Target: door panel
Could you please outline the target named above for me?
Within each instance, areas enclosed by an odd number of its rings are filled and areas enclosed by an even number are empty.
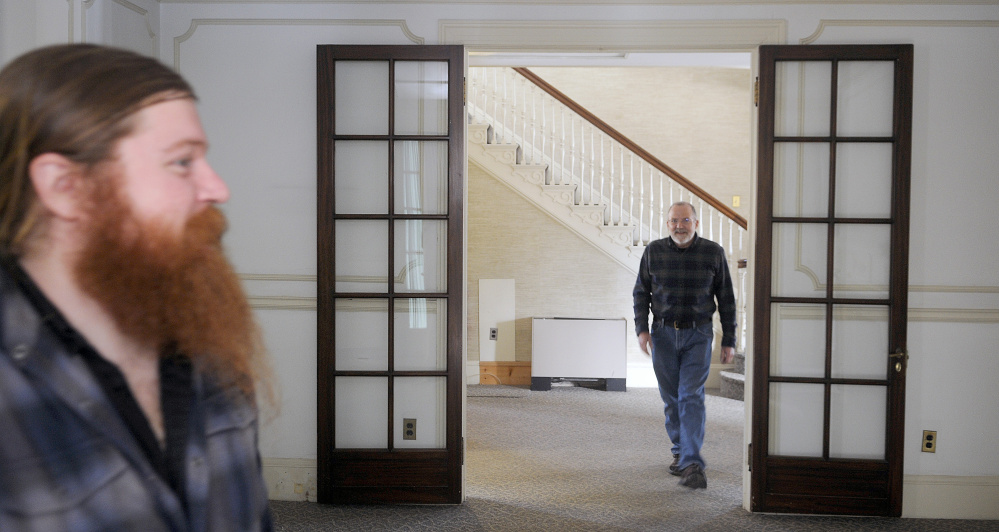
[[[760,48],[759,186],[755,317],[758,329],[754,342],[754,394],[751,505],[752,511],[897,516],[901,514],[907,291],[908,223],[912,65],[912,45],[893,46],[765,46]]]
[[[461,503],[463,366],[462,357],[462,229],[464,144],[463,51],[459,46],[330,46],[318,46],[318,343],[319,501],[326,503]]]

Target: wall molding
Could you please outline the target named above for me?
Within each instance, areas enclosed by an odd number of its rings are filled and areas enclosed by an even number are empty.
[[[257,310],[298,310],[317,311],[317,297],[285,296],[248,296],[247,299],[252,309]]]
[[[913,285],[909,284],[908,292],[937,293],[964,293],[987,294],[999,294],[999,287],[995,286],[957,286],[935,285]]]
[[[999,310],[995,309],[969,309],[947,308],[908,308],[908,322],[917,322],[956,323],[981,324],[999,324]]]
[[[999,505],[994,504],[999,498],[999,476],[951,476],[905,475],[903,481],[903,518],[958,519],[974,519],[999,520]]]
[[[798,41],[801,44],[810,44],[819,39],[826,29],[834,27],[904,27],[973,28],[977,27],[986,28],[990,27],[999,28],[999,20],[955,20],[951,21],[943,20],[851,20],[831,19],[820,21],[814,33]],[[993,4],[996,2],[987,2]]]
[[[283,274],[273,273],[275,274],[238,274],[239,278],[244,281],[272,281],[295,282],[317,282],[317,275]]]
[[[180,45],[192,37],[197,30],[203,26],[356,26],[381,26],[398,28],[408,40],[415,44],[422,45],[426,40],[410,31],[404,19],[385,20],[363,19],[228,19],[211,18],[213,19],[192,19],[189,28],[184,34],[174,37],[174,68],[180,71]]]
[[[127,0],[111,0],[115,3],[138,14],[143,17],[145,22],[147,31],[151,39],[155,39],[157,35],[149,16],[150,12],[147,10]],[[92,2],[93,0],[87,0]]]
[[[471,51],[486,50],[490,51],[513,50],[556,52],[560,51],[643,52],[678,50],[690,51],[745,50],[754,52],[760,44],[784,44],[787,38],[787,22],[783,20],[720,20],[602,21],[460,20],[442,20],[438,23],[440,44],[463,44]]]

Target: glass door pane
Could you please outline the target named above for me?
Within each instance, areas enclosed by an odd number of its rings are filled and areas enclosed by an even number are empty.
[[[773,303],[771,313],[771,337],[770,370],[772,376],[793,377],[811,377],[820,378],[825,375],[825,353],[826,305],[805,304]]]
[[[832,63],[824,61],[810,61],[800,62],[789,61],[778,63],[776,69],[775,137],[800,137],[804,136],[821,137],[829,135],[830,125]]]
[[[837,224],[834,228],[834,244],[835,248],[833,264],[834,297],[846,298],[887,299],[889,286],[891,251],[891,225],[857,224]]]
[[[821,457],[823,453],[824,386],[815,384],[781,383],[772,383],[770,392],[771,398],[769,453],[776,456]]]
[[[388,168],[388,143],[383,141],[353,141],[346,140],[334,142],[334,173],[338,185],[334,206],[336,214],[386,214],[388,210],[389,175]]]
[[[887,407],[887,388],[883,386],[833,385],[831,389],[830,408],[830,444],[829,458],[883,460],[885,456],[885,415]]]
[[[385,420],[388,415],[388,396],[387,392],[388,382],[385,377],[336,377],[334,386],[335,400],[335,448],[344,449],[385,448],[387,439],[387,426]]]
[[[383,135],[388,133],[389,73],[389,63],[385,61],[336,61],[335,66],[335,94],[334,98],[335,130],[338,135]]]
[[[440,449],[445,447],[445,437],[446,377],[396,377],[394,381],[395,385],[395,421],[394,425],[402,429],[395,432],[394,448]]]
[[[395,199],[395,213],[416,215],[447,214],[447,180],[448,166],[447,141],[396,141],[394,159]]]
[[[895,65],[894,61],[838,61],[837,94],[837,135],[847,137],[893,137],[893,109]]]
[[[888,143],[856,143],[842,142],[837,144],[836,159],[837,172],[836,191],[836,216],[840,218],[876,218],[889,219],[891,215],[892,169],[892,145]]]
[[[827,256],[828,226],[823,224],[774,223],[773,231],[773,295],[779,297],[824,297],[826,293],[827,271]]]
[[[886,358],[890,344],[888,340],[889,322],[888,306],[835,305],[833,311],[832,334],[832,355],[831,374],[833,378],[883,380],[887,378],[887,365]]]
[[[830,144],[817,142],[808,143],[782,142],[775,145],[774,168],[774,195],[773,216],[778,217],[824,217],[828,215],[829,203]]]
[[[338,349],[335,368],[338,371],[384,371],[388,369],[388,340],[387,299],[366,299],[340,298],[336,300],[335,331],[338,341]]]
[[[446,284],[447,246],[447,229],[446,222],[441,220],[420,220],[409,219],[395,221],[395,264],[397,271],[395,277],[395,290],[400,293],[412,293],[416,292],[437,293],[445,291]]]
[[[395,63],[395,133],[401,135],[445,135],[448,130],[448,63],[439,61],[400,61]]]
[[[369,292],[386,293],[388,286],[388,226],[386,222],[374,220],[340,220],[335,223],[334,229],[336,233],[335,250],[336,290],[340,292]]]
[[[394,339],[395,369],[401,371],[441,371],[446,369],[446,348],[447,300],[442,298],[412,298],[395,300]]]

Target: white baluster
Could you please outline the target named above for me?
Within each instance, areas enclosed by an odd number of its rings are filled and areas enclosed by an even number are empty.
[[[495,123],[493,127],[494,133],[494,143],[500,143],[502,136],[500,131],[501,127],[498,121],[501,117],[500,95],[499,90],[500,85],[499,78],[499,69],[492,69],[493,79],[493,88],[492,92],[493,98],[493,109],[492,116]]]
[[[541,129],[538,123],[538,107],[535,101],[535,94],[536,92],[534,84],[530,84],[529,91],[531,94],[531,164],[534,164],[538,162],[538,130]],[[542,133],[542,138],[544,138],[544,133]]]
[[[632,225],[631,220],[634,216],[634,182],[635,178],[634,169],[634,162],[635,156],[632,152],[629,157],[629,170],[628,174],[629,176],[628,199],[628,217],[629,215],[628,225]],[[639,229],[639,240],[641,240],[641,232]],[[623,200],[623,192],[622,194],[622,202]]]
[[[638,163],[638,232],[640,238],[642,235],[643,227],[645,227],[645,161]],[[652,221],[650,218],[649,223],[649,240],[638,238],[644,242],[647,242],[652,239]]]
[[[600,134],[599,136],[600,144],[599,156],[600,160],[599,167],[599,188],[597,194],[596,204],[603,204],[605,177],[606,172],[604,150],[604,135]]]
[[[610,141],[610,176],[608,180],[610,184],[607,200],[607,225],[617,225],[614,221],[614,143]]]
[[[569,117],[570,144],[569,157],[569,182],[573,181],[576,174],[576,151],[575,134],[574,115],[570,114]]]
[[[558,184],[561,184],[565,182],[565,175],[566,167],[565,160],[566,152],[568,151],[571,160],[572,147],[570,145],[568,150],[566,150],[566,138],[567,138],[565,126],[565,107],[559,106],[560,125],[559,128],[561,142],[560,159],[560,174]]]
[[[667,206],[663,205],[663,184],[665,176],[660,173],[659,178],[659,207],[658,211],[659,217],[659,234],[662,235],[663,233],[663,219],[670,214],[667,211]]]
[[[630,226],[630,224],[625,218],[625,174],[625,167],[624,160],[625,150],[622,145],[619,159],[620,161],[620,173],[621,179],[619,189],[619,225]],[[629,162],[633,162],[633,154],[629,154]],[[629,180],[632,178],[630,171],[627,175]],[[630,217],[630,206],[627,213]]]

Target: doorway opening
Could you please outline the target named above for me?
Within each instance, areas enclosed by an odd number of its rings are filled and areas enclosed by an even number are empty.
[[[755,126],[752,105],[752,52],[702,53],[579,53],[469,52],[469,67],[523,67],[545,80],[745,218],[752,219],[754,167],[752,141]],[[591,279],[599,274],[583,271],[600,259],[589,260],[585,253],[560,260],[552,256],[562,247],[548,244],[522,252],[524,270],[510,264],[476,260],[476,254],[505,253],[518,237],[504,233],[495,246],[475,246],[476,230],[499,232],[506,224],[531,234],[545,230],[530,227],[521,206],[475,205],[476,168],[470,168],[468,312],[469,384],[478,383],[479,335],[486,325],[478,322],[477,278],[515,278],[517,307],[515,352],[518,359],[530,360],[531,316],[628,318],[627,379],[628,387],[656,387],[650,359],[639,350],[633,334],[631,294],[635,276],[604,274],[598,286]],[[751,246],[748,237],[730,257],[733,280],[742,300],[752,287],[746,269],[737,268],[738,260],[750,258]],[[719,389],[723,367],[716,363],[707,387]],[[548,220],[551,233],[565,232],[563,228]],[[549,235],[530,239],[535,243],[557,237]],[[630,259],[636,272],[640,250]],[[747,321],[745,313],[739,313],[740,331]],[[740,352],[749,340],[740,332]],[[574,296],[573,290],[582,290],[587,296]],[[526,273],[536,265],[538,273]],[[495,191],[486,195],[495,201]],[[515,99],[511,86],[508,98]]]

